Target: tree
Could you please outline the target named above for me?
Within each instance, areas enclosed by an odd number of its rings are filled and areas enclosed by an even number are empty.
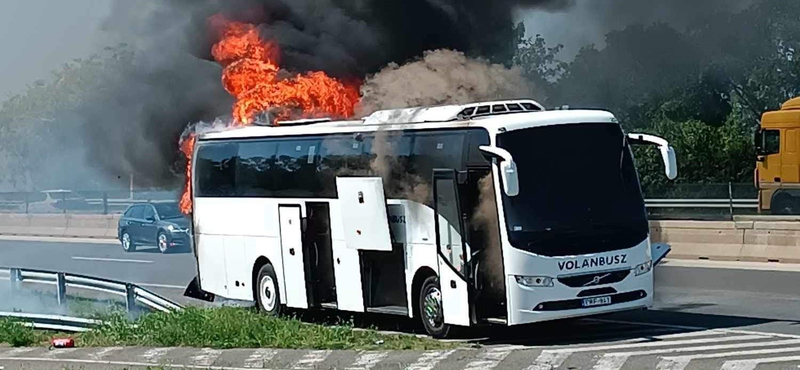
[[[521,68],[525,77],[535,86],[544,91],[545,95],[549,95],[557,82],[566,71],[568,64],[557,59],[557,55],[564,48],[561,44],[551,47],[547,46],[545,40],[541,35],[537,34],[537,36],[525,38],[520,37],[518,47],[515,55],[513,59],[513,64]],[[524,25],[520,23],[517,27],[524,35]]]

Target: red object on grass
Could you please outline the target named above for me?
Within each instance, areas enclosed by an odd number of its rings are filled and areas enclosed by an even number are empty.
[[[75,344],[73,339],[69,338],[64,339],[62,338],[56,338],[51,341],[52,346],[55,348],[70,348],[74,347]]]

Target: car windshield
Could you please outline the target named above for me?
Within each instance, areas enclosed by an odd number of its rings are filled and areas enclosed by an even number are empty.
[[[167,219],[180,218],[184,216],[180,211],[176,203],[162,203],[160,204],[154,204],[158,214],[161,219]]]
[[[498,134],[498,145],[511,153],[518,167],[520,193],[514,197],[503,196],[510,242],[514,247],[545,256],[562,256],[602,252],[630,248],[643,241],[648,233],[647,219],[638,179],[629,146],[619,125],[612,123],[588,123],[540,127]]]

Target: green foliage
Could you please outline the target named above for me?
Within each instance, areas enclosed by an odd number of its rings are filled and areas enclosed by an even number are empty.
[[[41,340],[40,336],[35,332],[33,328],[28,327],[17,321],[6,319],[0,319],[0,343],[7,343],[14,347],[22,347],[29,346]]]
[[[156,313],[145,315],[133,323],[120,315],[106,317],[104,327],[81,334],[79,344],[85,346],[103,346],[120,345],[143,346],[179,346],[225,348],[259,348],[263,347],[297,349],[431,349],[451,347],[451,345],[432,340],[406,335],[384,335],[372,330],[357,330],[348,324],[327,326],[305,323],[297,319],[268,317],[251,309],[233,308],[206,309],[190,308],[172,313]]]

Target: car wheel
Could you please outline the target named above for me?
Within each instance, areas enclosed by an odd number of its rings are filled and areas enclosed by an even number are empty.
[[[132,238],[128,232],[124,231],[122,235],[121,240],[122,247],[125,252],[133,252],[136,250],[136,246]]]
[[[427,333],[433,337],[440,339],[447,338],[450,334],[452,327],[444,322],[442,303],[442,295],[438,277],[432,276],[426,279],[423,283],[419,293],[419,306],[420,318]]]
[[[159,251],[163,254],[167,253],[169,250],[169,246],[170,242],[169,237],[165,232],[162,231],[158,233],[157,240],[157,244]]]
[[[256,281],[256,292],[255,292],[257,307],[259,311],[269,315],[276,316],[280,314],[281,310],[280,294],[278,282],[273,266],[268,263],[260,268]]]

